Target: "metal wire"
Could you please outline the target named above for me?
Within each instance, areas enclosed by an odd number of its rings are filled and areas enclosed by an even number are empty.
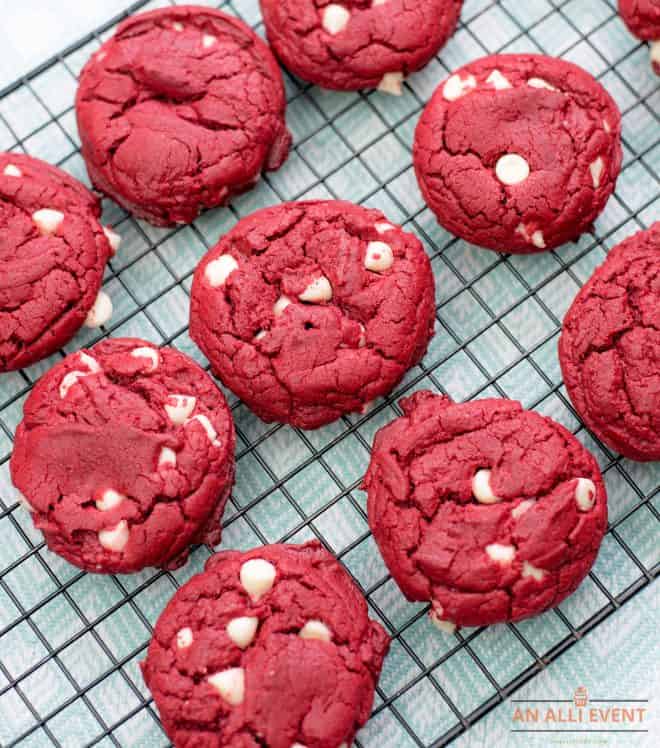
[[[557,403],[580,424],[558,378],[540,363],[541,353],[556,342],[562,321],[546,299],[556,280],[568,278],[579,288],[584,265],[595,250],[645,225],[644,215],[659,206],[660,184],[654,165],[660,141],[660,120],[656,109],[660,87],[656,84],[640,95],[624,73],[640,44],[612,62],[594,41],[616,19],[614,0],[598,0],[599,11],[586,34],[573,19],[576,0],[541,0],[531,3],[538,11],[525,26],[507,2],[467,1],[459,33],[477,55],[523,48],[554,54],[538,41],[549,22],[560,23],[572,40],[560,49],[566,59],[586,49],[600,72],[598,77],[616,84],[625,94],[624,118],[639,107],[656,128],[656,137],[640,148],[624,133],[625,169],[640,168],[647,193],[640,205],[630,206],[617,194],[618,220],[582,240],[572,252],[549,252],[557,267],[530,281],[514,258],[486,253],[481,267],[468,276],[454,258],[458,240],[439,235],[424,207],[410,207],[396,185],[410,174],[410,134],[425,101],[417,84],[406,82],[407,108],[398,115],[381,111],[371,92],[334,100],[331,112],[310,86],[288,78],[290,107],[301,101],[316,124],[295,140],[294,154],[312,177],[299,192],[283,190],[274,174],[264,179],[275,200],[294,200],[314,193],[341,199],[336,180],[347,166],[357,164],[371,188],[359,197],[362,204],[384,199],[425,242],[437,274],[453,278],[455,288],[439,296],[437,336],[444,336],[448,349],[412,371],[398,391],[361,417],[345,417],[323,437],[295,430],[301,448],[293,464],[278,475],[262,452],[269,441],[282,437],[288,427],[259,425],[238,401],[232,403],[239,439],[236,459],[263,472],[269,484],[249,497],[233,498],[224,520],[225,533],[243,522],[258,543],[316,538],[333,551],[322,516],[343,504],[363,529],[336,554],[366,595],[372,611],[385,624],[409,670],[389,691],[379,686],[372,724],[385,716],[389,730],[371,738],[368,728],[357,741],[359,746],[446,745],[521,687],[656,578],[660,564],[644,558],[625,535],[630,522],[660,524],[660,516],[653,501],[660,493],[660,485],[642,486],[637,469],[594,440],[605,478],[624,486],[634,500],[610,523],[607,536],[634,570],[622,589],[613,589],[593,570],[588,577],[603,599],[578,626],[559,608],[548,614],[563,632],[542,652],[520,624],[507,626],[508,635],[525,651],[527,663],[501,681],[489,665],[481,647],[484,629],[458,632],[430,658],[412,645],[416,625],[427,609],[410,605],[402,621],[390,602],[395,587],[387,573],[365,585],[353,569],[353,558],[371,543],[365,509],[356,496],[361,478],[343,476],[332,454],[346,445],[357,445],[367,456],[374,427],[399,412],[395,399],[423,385],[444,393],[445,371],[455,358],[477,371],[480,383],[463,394],[465,399],[492,394],[509,397],[507,381],[524,365],[541,383],[528,408]],[[76,592],[88,575],[57,564],[20,512],[19,504],[0,498],[0,533],[11,530],[26,548],[0,570],[0,590],[17,612],[0,626],[0,716],[4,699],[11,699],[30,715],[30,725],[7,738],[7,745],[139,745],[139,740],[125,731],[146,714],[153,719],[153,730],[144,737],[144,745],[166,744],[153,703],[134,666],[144,654],[159,609],[193,570],[108,578],[99,612],[91,617],[78,602]],[[106,326],[99,337],[118,333],[142,316],[162,343],[186,346],[186,323],[168,330],[154,311],[154,303],[174,292],[188,294],[192,269],[181,274],[167,255],[167,243],[179,232],[188,231],[202,247],[209,248],[201,219],[187,229],[156,231],[113,209],[118,232],[133,231],[145,246],[123,265],[117,257],[106,273],[105,286],[116,283],[133,307],[119,322]],[[78,151],[77,138],[66,125],[74,106],[55,112],[36,88],[39,77],[59,68],[75,79],[76,55],[97,45],[119,20],[148,4],[142,0],[0,92],[0,123],[11,135],[14,149],[30,152],[32,142],[54,125],[72,150],[59,164],[67,166]],[[467,657],[491,693],[463,711],[438,673],[460,657]],[[430,687],[449,715],[449,725],[439,734],[424,733],[408,712],[405,701],[420,687]],[[0,387],[0,439],[13,440],[12,425],[41,368],[18,372],[11,397],[4,399]],[[3,100],[14,94],[25,94],[48,116],[28,133],[19,135],[2,109]],[[53,707],[43,708],[34,700],[33,678],[53,663],[71,689]],[[536,304],[549,324],[548,332],[527,345],[507,319],[530,303]],[[147,258],[156,258],[166,274],[157,294],[142,299],[126,276]],[[117,654],[104,636],[105,627],[119,615],[129,616],[145,635],[125,653]],[[52,589],[32,605],[23,603],[10,583],[12,575],[36,568],[52,583]],[[294,495],[290,484],[316,465],[321,471],[324,493],[333,494],[309,511]],[[102,654],[108,664],[84,684],[72,671],[67,653],[80,644]],[[41,620],[50,606],[64,601],[73,613],[77,629],[52,643]],[[512,349],[512,358],[493,373],[475,352],[474,343],[493,333]],[[322,132],[331,132],[344,154],[330,169],[320,169],[306,147]],[[357,148],[339,123],[358,105],[366,111],[378,129]],[[82,703],[93,719],[93,733],[84,739],[63,737],[58,720]],[[384,138],[409,157],[383,179],[367,156]],[[254,513],[276,498],[294,519],[286,531],[274,538]],[[131,695],[132,705],[110,722],[102,714],[94,694],[108,685]],[[481,288],[490,274],[503,272],[516,283],[517,293],[511,303],[496,305]],[[40,643],[20,673],[11,670],[4,645],[20,630],[21,639]],[[494,10],[509,32],[504,49],[492,49],[483,43],[483,35],[475,32]],[[450,310],[464,299],[486,321],[467,333],[455,324]],[[251,0],[235,0],[218,5],[247,21],[255,20]],[[450,70],[441,53],[436,83]],[[200,548],[190,565],[200,563],[209,551]],[[158,597],[157,610],[144,602],[152,592]],[[233,221],[241,215],[235,204],[227,210]],[[9,456],[0,454],[0,470],[6,469]],[[583,439],[589,438],[578,424],[573,430]]]

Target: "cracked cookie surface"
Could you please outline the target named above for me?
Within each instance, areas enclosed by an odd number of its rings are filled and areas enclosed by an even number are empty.
[[[381,626],[369,619],[364,598],[340,564],[315,541],[304,545],[270,545],[246,552],[224,551],[209,558],[204,572],[194,577],[177,592],[157,622],[142,671],[160,712],[166,732],[176,747],[199,745],[208,748],[295,748],[347,748],[371,712],[375,688],[390,641]]]
[[[571,63],[540,55],[495,55],[478,60],[458,70],[438,87],[420,120],[415,134],[414,165],[424,198],[442,226],[468,242],[497,251],[526,254],[548,250],[575,239],[590,228],[614,190],[622,161],[620,112],[611,97],[591,75]]]
[[[610,251],[605,261],[594,273],[575,299],[564,320],[559,346],[559,355],[566,387],[576,409],[588,428],[608,445],[630,459],[644,461],[660,460],[660,222],[656,222],[648,231],[642,231],[627,239]]]
[[[651,63],[656,74],[660,75],[660,0],[619,0],[619,11],[625,23],[632,34],[640,39],[652,42],[651,47]]]
[[[370,526],[392,576],[409,600],[432,601],[431,620],[442,629],[451,631],[457,626],[476,626],[523,619],[555,606],[576,589],[593,564],[607,525],[607,495],[596,460],[569,431],[548,418],[524,409],[518,402],[492,399],[456,404],[447,398],[422,391],[400,402],[405,415],[377,432],[366,482]]]
[[[0,372],[23,368],[53,353],[70,340],[84,323],[98,296],[106,263],[112,252],[108,237],[100,223],[101,203],[85,186],[63,171],[44,162],[21,154],[0,153]]]
[[[190,359],[172,348],[160,348],[138,339],[112,339],[69,356],[40,379],[24,405],[24,418],[17,430],[11,464],[12,481],[25,498],[36,527],[43,532],[48,547],[78,567],[101,573],[128,573],[150,566],[176,568],[187,559],[189,545],[204,542],[215,546],[220,540],[220,518],[233,483],[235,438],[232,418],[223,396],[208,375]]]
[[[338,0],[260,0],[269,41],[279,58],[288,69],[303,79],[329,89],[350,90],[378,87],[390,93],[400,94],[402,79],[425,66],[453,33],[460,15],[462,0]]]
[[[203,208],[224,204],[232,195],[253,187],[262,171],[278,169],[287,157],[291,139],[285,125],[285,96],[281,72],[267,45],[242,22],[217,10],[191,6],[151,11],[130,18],[120,25],[116,34],[94,54],[82,72],[76,102],[76,108],[83,153],[93,184],[128,210],[158,226],[192,222]]]
[[[202,260],[195,273],[191,297],[190,335],[209,359],[217,376],[263,420],[285,422],[304,428],[317,428],[347,413],[362,410],[370,401],[389,392],[425,353],[435,323],[435,289],[430,263],[419,239],[388,222],[381,212],[338,201],[287,203],[257,212],[239,222]]]

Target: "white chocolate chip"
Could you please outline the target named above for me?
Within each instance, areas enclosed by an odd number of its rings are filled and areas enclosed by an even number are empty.
[[[221,441],[217,439],[217,433],[210,420],[205,414],[200,414],[191,418],[184,423],[186,425],[194,421],[198,421],[204,429],[210,442],[211,442],[213,446],[220,447],[221,445]]]
[[[96,299],[85,319],[84,326],[90,328],[97,328],[103,325],[110,320],[113,312],[113,306],[112,301],[108,294],[101,290],[98,294]]]
[[[351,15],[347,9],[341,5],[333,3],[327,6],[323,12],[322,23],[324,30],[333,35],[339,33],[345,29],[350,19]]]
[[[108,550],[118,552],[122,551],[127,544],[129,539],[129,531],[127,522],[123,519],[113,528],[105,530],[101,530],[98,534],[99,543]]]
[[[532,565],[532,564],[524,560],[521,574],[523,578],[531,577],[537,581],[541,581],[545,575],[545,571]]]
[[[303,744],[297,742],[293,744],[292,743],[291,748],[306,748],[308,747]]]
[[[579,511],[586,512],[591,510],[595,504],[596,494],[596,486],[590,479],[580,478],[577,481],[575,489],[575,498]]]
[[[319,640],[329,642],[332,640],[332,631],[321,621],[312,619],[312,620],[307,621],[299,633],[300,638],[305,639]]]
[[[164,408],[170,420],[177,425],[182,425],[189,419],[196,406],[196,399],[194,396],[178,394],[169,394]]]
[[[183,24],[179,22],[173,22],[172,26],[173,30],[178,31],[176,32],[181,32],[185,29],[184,28]]]
[[[22,177],[23,175],[22,171],[19,168],[12,164],[8,164],[5,168],[3,172],[4,176],[15,177]]]
[[[231,620],[227,625],[226,630],[229,637],[236,646],[243,650],[247,648],[253,641],[258,627],[259,621],[258,617],[238,617]]]
[[[265,338],[267,334],[266,330],[260,330],[255,334],[254,339],[255,341],[259,341]]]
[[[62,400],[67,396],[68,392],[73,385],[77,383],[78,380],[87,376],[95,372],[87,372],[76,370],[68,372],[63,378],[60,384],[59,393]]]
[[[261,597],[272,588],[276,575],[276,567],[271,563],[262,559],[250,559],[241,566],[240,577],[241,583],[253,602],[258,602]]]
[[[372,0],[372,7],[375,7],[383,5],[387,2],[389,1],[387,0]]]
[[[100,499],[96,500],[96,507],[101,511],[108,511],[120,505],[126,498],[124,495],[112,489],[108,489],[103,492]]]
[[[528,177],[530,173],[530,168],[528,162],[521,156],[517,154],[506,154],[499,159],[495,169],[496,175],[500,182],[506,185],[514,185],[525,181]]]
[[[208,34],[204,34],[202,38],[202,44],[204,48],[209,48],[213,46],[217,42],[217,38],[213,35]]]
[[[285,310],[291,303],[290,299],[287,296],[283,295],[278,298],[273,308],[273,313],[275,317],[279,317],[283,314]]]
[[[607,120],[603,120],[603,128],[606,133],[611,133],[611,127]]]
[[[42,235],[51,235],[56,231],[64,219],[64,214],[58,210],[50,209],[41,209],[32,214],[32,218],[37,227]]]
[[[532,507],[533,507],[536,502],[534,499],[529,499],[523,501],[512,510],[511,514],[514,519],[518,519],[518,518]]]
[[[366,331],[365,327],[361,322],[360,324],[360,328],[361,332],[358,343],[358,348],[362,348],[366,346]]]
[[[333,295],[332,287],[328,279],[324,276],[320,276],[311,282],[303,292],[298,297],[302,302],[320,303],[330,301]]]
[[[176,637],[176,643],[178,649],[184,649],[190,647],[192,644],[194,639],[192,630],[188,627],[179,630]]]
[[[101,368],[97,361],[91,356],[83,352],[79,352],[79,357],[82,363],[87,366],[91,373],[95,373],[100,372]]]
[[[109,243],[111,248],[111,252],[113,256],[117,253],[121,243],[121,236],[115,232],[109,227],[104,227],[103,230],[106,237]]]
[[[469,75],[463,80],[457,73],[448,78],[443,88],[443,95],[446,100],[451,101],[457,100],[476,87],[476,80],[473,75]]]
[[[386,243],[378,241],[373,241],[368,243],[364,263],[366,269],[371,271],[380,273],[389,269],[392,265],[394,261],[394,257],[391,247]]]
[[[151,363],[149,370],[153,371],[158,368],[160,361],[160,357],[158,352],[156,349],[148,347],[142,347],[132,350],[130,356],[137,358],[147,358]]]
[[[537,230],[532,234],[531,239],[533,245],[538,248],[542,249],[546,248],[546,244],[542,230]]]
[[[379,222],[381,223],[376,223],[374,227],[378,234],[382,234],[386,233],[390,231],[395,230],[395,227],[389,223],[385,222]]]
[[[441,618],[441,613],[439,614],[436,610],[432,609],[429,613],[430,619],[434,626],[444,633],[451,634],[455,632],[457,627],[455,623]]]
[[[660,40],[656,40],[651,43],[650,48],[650,56],[651,62],[654,67],[660,65]]]
[[[243,668],[233,668],[216,673],[208,677],[208,681],[218,692],[223,699],[231,705],[235,706],[239,705],[243,702],[245,693],[245,673]]]
[[[495,90],[502,90],[512,88],[511,84],[507,78],[498,70],[493,70],[490,74],[486,80],[486,82],[494,86]]]
[[[527,84],[534,88],[541,89],[545,89],[553,91],[559,90],[543,79],[535,77],[532,78],[528,79]]]
[[[102,50],[96,54],[96,60],[100,62],[101,61],[107,57],[107,52],[106,52]]]
[[[491,470],[483,469],[476,472],[472,480],[472,492],[477,501],[483,504],[492,504],[500,502],[501,498],[497,497],[493,492],[490,485]]]
[[[167,447],[163,447],[160,453],[158,461],[158,468],[171,467],[176,467],[177,463],[177,457],[176,452],[172,449]]]
[[[396,96],[401,96],[403,92],[402,85],[404,78],[404,74],[401,72],[390,72],[385,73],[378,86],[378,90],[384,93]]]
[[[598,157],[590,166],[590,171],[592,178],[594,188],[598,189],[601,183],[601,179],[604,169],[605,164],[602,157]]]
[[[239,266],[235,258],[228,254],[224,254],[217,259],[212,261],[206,267],[205,272],[205,276],[207,280],[212,287],[218,287],[224,285],[228,278]]]
[[[515,547],[510,545],[497,544],[486,545],[486,553],[492,560],[502,564],[509,564],[514,559],[516,551]]]

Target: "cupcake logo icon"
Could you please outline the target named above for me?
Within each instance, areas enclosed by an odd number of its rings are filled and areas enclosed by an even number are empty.
[[[587,706],[589,700],[588,696],[588,692],[586,688],[581,686],[575,690],[573,698],[574,703],[577,708],[582,708]]]

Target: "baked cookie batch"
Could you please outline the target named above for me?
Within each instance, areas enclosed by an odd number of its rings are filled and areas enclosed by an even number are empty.
[[[304,80],[339,91],[373,88],[398,96],[406,77],[426,65],[455,31],[462,0],[261,0],[269,46],[240,21],[219,11],[193,6],[157,10],[128,18],[91,58],[81,74],[76,109],[84,159],[95,189],[156,226],[184,224],[255,185],[262,172],[279,168],[290,152],[281,64]],[[509,400],[487,399],[460,404],[428,392],[418,392],[400,402],[403,415],[377,433],[366,478],[369,524],[389,570],[408,600],[430,602],[430,620],[443,631],[527,618],[553,607],[575,590],[592,566],[607,527],[607,495],[599,467],[590,452],[564,427]],[[262,419],[317,429],[349,413],[365,413],[374,399],[388,395],[426,352],[435,324],[435,278],[421,242],[378,211],[339,201],[307,201],[269,207],[243,219],[210,250],[197,266],[191,292],[190,335],[210,362],[213,373]],[[220,544],[221,518],[233,484],[235,437],[232,415],[217,384],[185,354],[126,337],[71,353],[42,377],[25,402],[11,461],[11,477],[49,548],[80,568],[99,573],[127,573],[153,566],[171,569],[184,563],[193,544]],[[175,746],[307,748],[348,746],[369,716],[389,637],[368,615],[365,599],[340,564],[317,543],[221,552],[176,593],[159,620],[142,671]],[[615,189],[622,162],[621,113],[606,90],[577,65],[541,55],[513,54],[488,56],[456,70],[439,86],[421,116],[414,141],[414,166],[423,196],[443,228],[471,243],[498,252],[529,254],[551,250],[588,232]],[[111,319],[112,303],[101,287],[105,264],[120,247],[120,236],[100,223],[100,198],[64,172],[26,155],[0,155],[0,373],[26,367],[63,348],[82,325],[100,327]],[[568,394],[585,425],[607,446],[634,461],[660,460],[660,222],[616,246],[578,294],[564,320],[558,353]],[[660,8],[655,1],[620,1],[621,14],[634,35],[652,42],[652,59],[659,68]]]

